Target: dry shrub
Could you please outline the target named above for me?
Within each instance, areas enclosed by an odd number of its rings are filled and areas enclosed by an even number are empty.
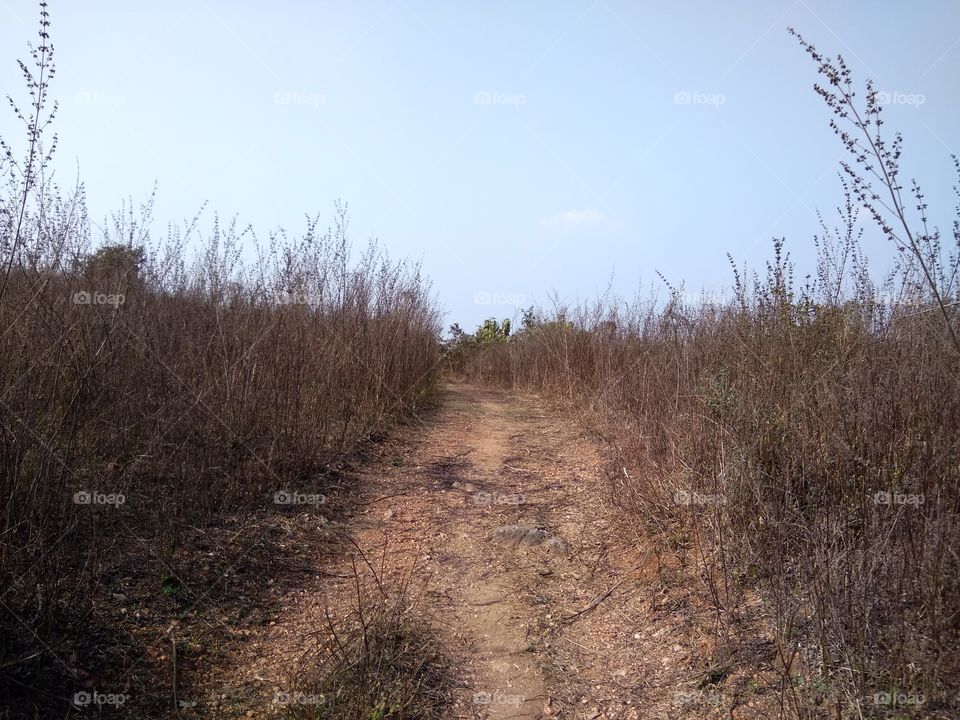
[[[354,719],[359,720],[431,720],[448,717],[453,685],[450,660],[441,649],[434,630],[426,619],[416,611],[417,599],[411,593],[412,569],[399,580],[391,583],[357,548],[363,563],[353,556],[354,606],[341,617],[334,618],[328,608],[326,627],[317,630],[316,635],[302,643],[308,650],[299,657],[289,673],[289,686],[296,691],[286,690],[273,699],[282,703],[285,717],[298,720]]]
[[[151,199],[137,211],[127,206],[98,232],[87,219],[82,185],[67,193],[52,183],[46,170],[51,148],[43,141],[50,119],[47,90],[53,71],[46,4],[42,3],[41,42],[24,68],[31,106],[22,112],[28,139],[21,158],[5,140],[0,167],[8,182],[0,197],[0,602],[0,671],[16,673],[28,665],[57,661],[94,595],[109,589],[106,559],[121,557],[132,547],[161,561],[176,552],[183,531],[228,514],[273,507],[276,492],[323,492],[326,472],[388,422],[410,415],[433,391],[439,362],[439,315],[418,267],[389,261],[375,246],[351,259],[346,208],[338,205],[334,226],[323,231],[314,218],[295,240],[280,232],[260,241],[251,230],[214,218],[208,231],[201,232],[199,215],[183,229],[172,225],[163,239],[151,237]],[[146,570],[161,575],[162,561]]]
[[[468,371],[472,380],[530,388],[570,400],[617,448],[630,477],[616,476],[618,498],[663,540],[687,554],[712,597],[720,626],[737,621],[744,587],[762,587],[774,610],[779,642],[786,654],[803,645],[805,655],[784,682],[791,695],[800,682],[863,700],[895,686],[941,699],[957,689],[958,545],[960,541],[960,395],[957,391],[957,359],[933,312],[888,307],[866,296],[850,302],[816,302],[773,279],[723,307],[684,306],[678,293],[662,311],[636,306],[632,313],[607,307],[581,308],[540,322],[474,359]]]
[[[669,301],[605,302],[540,312],[509,340],[475,354],[467,368],[474,381],[526,387],[568,400],[615,445],[627,469],[614,480],[621,504],[644,520],[661,542],[680,551],[712,599],[720,636],[727,636],[744,617],[743,590],[759,587],[772,613],[783,715],[813,717],[824,711],[824,697],[843,716],[950,716],[960,685],[957,649],[960,612],[960,348],[957,343],[960,224],[954,223],[952,254],[943,249],[939,232],[928,230],[926,202],[914,183],[914,207],[906,207],[897,178],[901,138],[885,145],[880,129],[881,108],[869,84],[865,108],[856,109],[848,70],[803,43],[830,82],[819,90],[835,113],[835,129],[854,159],[845,169],[841,230],[823,228],[817,272],[799,283],[780,239],[764,274],[748,276],[734,266],[733,293],[719,302],[690,302],[681,288],[670,287]],[[884,281],[874,281],[860,249],[857,216],[862,207],[899,251],[899,263]]]

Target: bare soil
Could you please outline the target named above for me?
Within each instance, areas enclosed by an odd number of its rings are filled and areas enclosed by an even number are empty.
[[[711,613],[674,557],[654,552],[641,531],[611,502],[608,474],[617,471],[603,446],[573,419],[538,398],[450,382],[440,407],[419,422],[398,429],[355,469],[349,483],[359,489],[349,514],[321,506],[290,518],[285,544],[316,543],[315,549],[298,544],[297,558],[309,558],[310,570],[269,579],[269,612],[261,621],[214,629],[208,653],[180,658],[178,690],[181,717],[276,717],[281,710],[274,701],[277,692],[296,693],[297,663],[328,629],[330,620],[356,604],[355,566],[358,555],[371,564],[385,589],[404,587],[440,640],[455,690],[449,718],[631,720],[642,718],[768,718],[772,693],[752,668],[770,649],[761,637],[747,659],[721,656],[714,645]],[[350,537],[332,550],[333,537]]]

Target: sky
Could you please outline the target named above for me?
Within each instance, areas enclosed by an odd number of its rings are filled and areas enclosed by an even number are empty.
[[[932,222],[949,232],[956,200],[950,154],[960,151],[960,2],[789,0],[710,2],[375,0],[264,3],[203,0],[50,2],[58,72],[51,93],[60,102],[56,172],[64,185],[80,173],[95,221],[131,199],[138,204],[157,186],[156,228],[192,217],[201,205],[265,233],[279,226],[298,232],[305,214],[333,218],[335,200],[348,202],[356,249],[374,237],[391,256],[420,262],[447,320],[470,328],[489,316],[516,317],[521,306],[592,299],[609,288],[625,297],[662,285],[656,273],[691,293],[720,293],[732,283],[727,254],[758,269],[771,256],[771,238],[784,236],[801,276],[812,269],[819,210],[832,225],[842,193],[838,172],[843,148],[828,126],[830,112],[813,90],[817,68],[785,29],[792,25],[828,55],[843,54],[859,83],[871,77],[886,100],[886,128],[905,134],[904,176],[918,178],[927,192]],[[29,0],[0,0],[0,93],[24,100],[17,61],[37,35],[37,7]],[[890,245],[869,225],[863,242],[878,268],[894,254]],[[13,113],[0,107],[0,135],[20,139]]]

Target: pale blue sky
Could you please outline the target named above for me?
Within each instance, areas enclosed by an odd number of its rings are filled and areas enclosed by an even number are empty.
[[[471,326],[490,315],[511,316],[513,306],[477,304],[476,300],[536,302],[555,290],[570,300],[596,295],[615,271],[615,288],[626,295],[656,280],[655,270],[693,291],[729,285],[726,252],[757,266],[769,256],[770,237],[784,235],[802,270],[809,268],[817,208],[830,218],[841,197],[836,172],[842,149],[827,125],[829,113],[812,89],[816,68],[785,30],[791,24],[828,54],[844,53],[860,81],[868,76],[900,103],[890,105],[886,123],[906,134],[905,174],[924,181],[935,221],[948,232],[954,203],[949,152],[960,151],[960,2],[831,2],[820,0],[753,2],[478,2],[406,0],[307,3],[230,1],[53,3],[51,7],[59,72],[52,92],[60,101],[58,167],[65,182],[78,162],[94,218],[100,218],[129,195],[139,201],[159,182],[158,227],[193,214],[205,199],[215,211],[253,224],[261,234],[278,224],[298,232],[304,212],[331,217],[335,198],[349,202],[355,242],[376,236],[392,256],[421,260],[450,321]],[[35,39],[36,9],[29,0],[0,0],[0,89],[23,98],[16,58],[26,57],[25,42]],[[892,250],[871,230],[866,243],[880,265]],[[12,115],[1,113],[0,133],[11,133]]]

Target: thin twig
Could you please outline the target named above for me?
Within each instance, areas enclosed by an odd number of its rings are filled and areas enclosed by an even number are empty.
[[[178,695],[177,684],[177,648],[175,635],[171,634],[170,638],[172,647],[172,682],[173,702],[175,713],[177,718],[181,718]]]
[[[625,582],[627,578],[624,577],[599,596],[585,608],[562,619],[565,621],[572,623],[587,613],[594,609],[614,592],[615,589]]]

